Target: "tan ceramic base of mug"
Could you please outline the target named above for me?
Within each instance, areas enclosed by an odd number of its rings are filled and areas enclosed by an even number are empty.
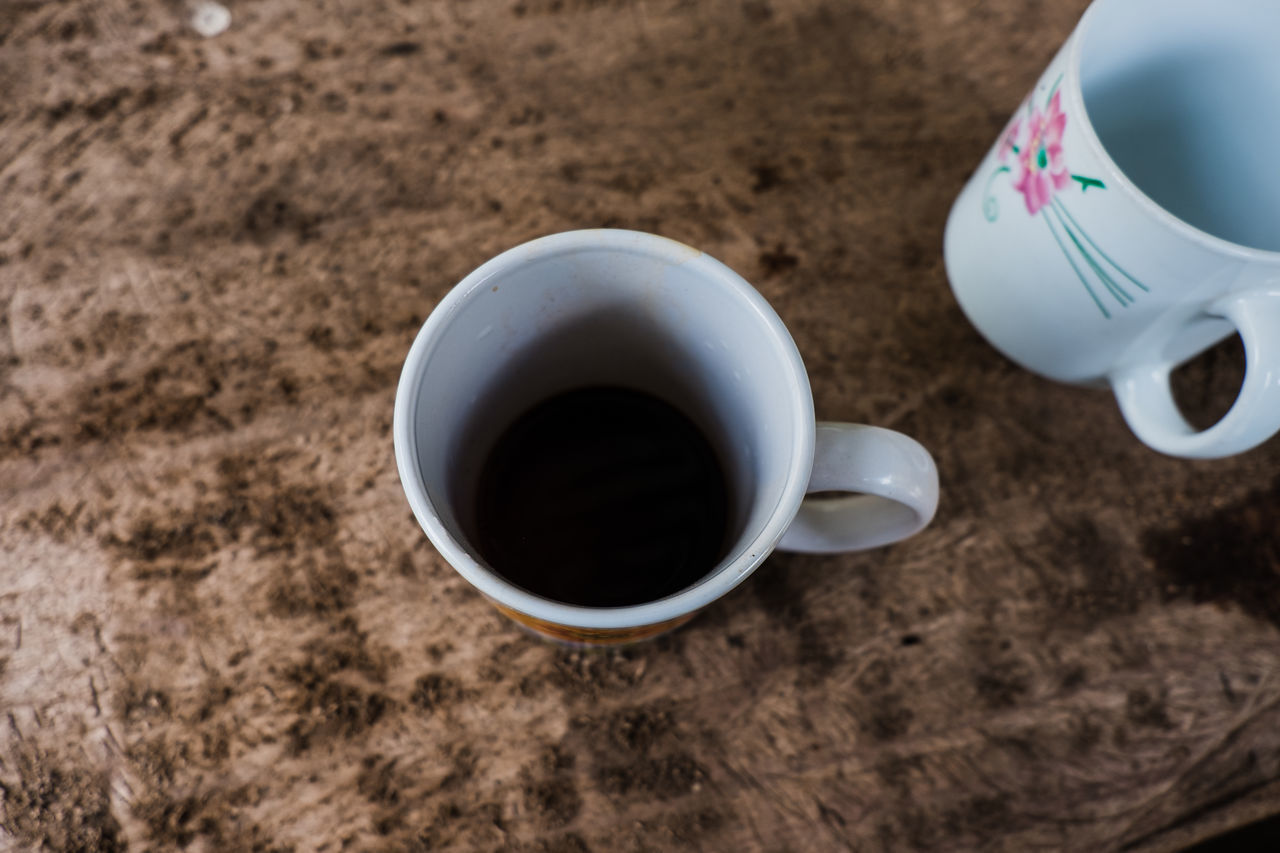
[[[539,619],[520,612],[490,599],[490,603],[499,611],[522,627],[542,638],[566,645],[594,647],[621,645],[650,639],[677,628],[691,620],[698,612],[688,613],[667,621],[639,626],[610,629],[598,629],[570,626]]]

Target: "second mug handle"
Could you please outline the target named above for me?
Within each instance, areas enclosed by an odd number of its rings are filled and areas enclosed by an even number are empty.
[[[928,451],[915,440],[892,430],[856,424],[822,422],[817,425],[814,463],[807,492],[849,492],[845,496],[819,499],[807,497],[777,546],[780,550],[811,553],[831,553],[866,549],[884,545],[909,537],[927,525],[935,513],[939,493],[937,469]]]
[[[1136,436],[1153,449],[1169,455],[1192,458],[1219,458],[1243,452],[1265,441],[1280,429],[1280,289],[1265,288],[1231,294],[1208,305],[1205,313],[1232,321],[1239,334],[1246,354],[1246,372],[1238,397],[1230,410],[1216,425],[1197,432],[1180,413],[1170,390],[1169,376],[1176,364],[1137,365],[1117,372],[1109,378],[1125,419]]]

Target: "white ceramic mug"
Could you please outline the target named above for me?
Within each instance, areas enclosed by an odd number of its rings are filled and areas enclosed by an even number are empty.
[[[932,519],[938,499],[937,472],[928,451],[903,434],[868,426],[815,422],[809,382],[799,354],[781,320],[757,291],[727,267],[697,250],[657,236],[621,230],[587,230],[553,235],[513,248],[474,270],[449,293],[425,322],[406,359],[395,400],[394,441],[399,474],[413,512],[433,544],[452,566],[505,613],[529,628],[556,639],[597,644],[624,642],[655,635],[683,622],[744,580],[776,548],[813,552],[854,550],[884,545],[914,534]],[[710,438],[726,471],[731,495],[731,544],[725,557],[697,583],[667,598],[626,607],[592,608],[551,601],[511,584],[485,564],[467,534],[476,471],[503,429],[532,406],[563,390],[600,385],[624,386],[654,394],[683,410]],[[833,500],[805,500],[812,491],[856,492]]]
[[[1184,457],[1220,457],[1250,449],[1280,429],[1280,90],[1280,3],[1268,0],[1096,0],[963,190],[950,213],[945,236],[945,261],[953,290],[967,317],[998,350],[1030,370],[1063,382],[1110,385],[1134,434],[1157,451]],[[1168,386],[1173,368],[1237,331],[1247,356],[1246,376],[1233,408],[1211,428],[1198,433],[1181,415]]]

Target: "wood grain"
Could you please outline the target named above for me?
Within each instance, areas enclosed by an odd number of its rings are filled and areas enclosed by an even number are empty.
[[[201,40],[180,3],[107,1],[0,5],[0,761],[4,847],[63,850],[1170,850],[1280,811],[1280,443],[1216,463],[1166,460],[1136,442],[1106,393],[1053,385],[1004,362],[966,323],[948,291],[939,246],[950,201],[1085,6],[1024,1],[556,0],[230,2],[232,29]],[[704,249],[755,282],[789,325],[810,370],[819,416],[903,429],[934,451],[944,494],[935,524],[908,543],[869,553],[823,558],[776,555],[734,593],[677,633],[649,644],[591,655],[529,640],[476,595],[434,552],[411,518],[393,470],[389,422],[399,365],[421,321],[452,284],[492,254],[539,234],[592,225],[651,230]],[[1221,410],[1240,362],[1228,346],[1179,376],[1184,400]]]

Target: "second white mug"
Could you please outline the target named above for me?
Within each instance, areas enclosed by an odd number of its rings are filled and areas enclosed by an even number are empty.
[[[952,206],[946,230],[945,261],[952,288],[967,317],[997,350],[1032,371],[1063,382],[1110,386],[1133,433],[1158,452],[1187,457],[1220,457],[1248,450],[1280,430],[1280,168],[1275,168],[1275,140],[1280,139],[1280,5],[1271,0],[1095,0]],[[1235,405],[1216,425],[1198,432],[1182,416],[1170,392],[1170,371],[1236,331],[1244,342],[1247,372]]]

